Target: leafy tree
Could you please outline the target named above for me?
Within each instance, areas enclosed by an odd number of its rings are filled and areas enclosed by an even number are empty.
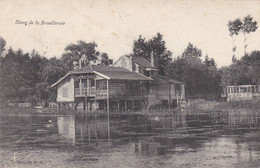
[[[204,62],[201,61],[202,54],[201,50],[197,48],[190,43],[189,43],[187,47],[184,51],[181,57],[179,57],[167,66],[167,70],[166,72],[167,76],[180,80],[185,82],[186,86],[186,92],[188,98],[198,98],[211,99],[215,99],[219,97],[221,91],[220,84],[220,75],[217,70],[215,60],[206,56]]]
[[[227,67],[224,67],[219,70],[221,74],[221,87],[224,88],[229,85],[238,85],[255,84],[259,84],[260,80],[260,51],[253,51],[253,52],[242,57],[241,59]]]
[[[68,71],[73,69],[73,61],[79,61],[81,58],[83,61],[81,66],[83,66],[81,67],[89,65],[92,62],[96,62],[98,59],[99,53],[100,52],[96,51],[97,44],[95,42],[89,43],[83,42],[85,41],[78,41],[77,44],[72,44],[68,45],[65,49],[66,53],[65,52],[62,56],[62,60],[64,64]]]
[[[140,35],[139,38],[135,41],[134,42],[133,47],[133,51],[132,55],[134,56],[143,57],[148,60],[150,61],[151,54],[153,51],[153,53],[157,58],[158,63],[157,65],[159,70],[159,74],[164,75],[166,70],[166,66],[172,61],[171,55],[172,57],[172,52],[168,50],[167,50],[165,41],[163,39],[163,35],[160,34],[160,33],[156,33],[158,34],[151,39],[147,40]]]
[[[246,43],[247,39],[246,35],[256,31],[258,27],[257,26],[257,22],[252,19],[254,18],[249,15],[248,16],[244,17],[242,22],[240,18],[238,18],[233,21],[229,21],[227,25],[230,33],[231,38],[232,36],[233,46],[233,51],[232,62],[235,63],[237,61],[235,55],[236,47],[234,43],[235,39],[234,40],[234,35],[237,35],[242,31],[244,38],[244,55],[246,55],[246,49],[248,44]]]
[[[114,64],[113,63],[113,59],[109,59],[108,54],[106,53],[102,53],[100,57],[101,57],[100,60],[100,64],[98,65],[107,66]]]
[[[182,54],[182,58],[185,59],[195,61],[201,62],[202,52],[202,51],[194,46],[192,45],[194,44],[189,43],[188,45]]]
[[[232,62],[235,62],[236,60],[235,52],[237,47],[236,48],[234,35],[238,35],[238,34],[242,28],[243,24],[241,20],[240,19],[236,19],[233,21],[229,21],[227,25],[230,33],[230,35],[232,38],[232,42],[233,46],[232,51],[233,51]]]
[[[248,16],[244,17],[243,21],[243,25],[242,29],[244,36],[244,52],[246,56],[246,50],[247,46],[246,41],[247,39],[246,34],[251,34],[249,33],[254,32],[256,31],[258,27],[257,26],[257,22],[255,21],[253,21],[253,16],[252,18],[249,14]]]
[[[5,39],[3,39],[0,35],[0,57],[4,56],[3,55],[3,53],[5,50],[6,43]]]

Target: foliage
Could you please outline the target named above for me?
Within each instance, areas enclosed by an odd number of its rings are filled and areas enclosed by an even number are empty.
[[[65,49],[66,53],[63,54],[61,59],[63,63],[64,67],[66,67],[68,71],[73,69],[73,61],[79,61],[81,58],[82,60],[81,67],[89,65],[89,64],[97,61],[98,59],[99,53],[100,52],[96,51],[97,44],[95,42],[89,43],[87,43],[83,41],[78,41],[77,44],[69,44]]]
[[[75,60],[86,59],[84,62],[86,65],[92,62],[99,60],[100,64],[106,66],[111,65],[113,62],[106,53],[102,53],[100,57],[98,57],[99,53],[94,49],[97,45],[93,42],[94,43],[87,43],[79,40],[78,44],[71,44],[64,49],[68,52],[64,54],[61,59],[54,57],[48,59],[40,55],[37,51],[34,50],[30,53],[25,53],[20,49],[15,52],[11,47],[2,58],[0,56],[0,98],[1,102],[30,102],[35,104],[37,102],[47,101],[49,99],[53,99],[53,94],[49,87],[72,69],[72,62]],[[4,51],[5,44],[5,40],[0,38],[0,46],[2,43],[2,51]]]
[[[237,62],[232,64],[228,67],[224,67],[220,69],[221,75],[221,86],[224,88],[229,85],[238,85],[255,84],[259,84],[260,82],[260,51],[253,51],[253,52],[244,56],[239,60],[235,61]]]
[[[159,74],[164,75],[166,70],[166,66],[172,61],[171,55],[172,57],[172,52],[168,50],[167,50],[165,42],[163,39],[163,35],[160,34],[160,33],[156,33],[158,34],[151,39],[147,40],[140,35],[138,39],[135,41],[134,42],[133,47],[133,51],[132,55],[134,56],[143,57],[148,60],[150,61],[152,52],[157,58],[158,63],[157,64],[159,70]]]
[[[242,22],[241,19],[238,18],[233,21],[229,21],[227,25],[230,33],[230,35],[233,39],[233,35],[238,35],[240,31],[241,32],[242,32],[244,36],[244,52],[246,56],[246,49],[248,44],[246,44],[246,40],[247,40],[246,34],[249,34],[256,31],[258,27],[257,24],[257,22],[252,19],[254,18],[249,15],[248,15],[242,19],[244,20]],[[235,63],[236,61],[235,55],[234,53],[236,50],[236,46],[234,44],[234,39],[233,42],[233,53],[232,62]]]
[[[0,35],[0,58],[2,56],[4,51],[5,51],[6,42],[5,39],[3,39]]]
[[[216,66],[214,59],[209,59],[207,55],[203,63],[201,59],[202,55],[201,49],[194,47],[190,42],[187,47],[184,51],[181,57],[179,57],[167,66],[167,73],[166,71],[167,76],[174,78],[181,81],[185,82],[186,86],[186,94],[188,98],[194,98],[215,99],[219,97],[221,90],[219,86],[220,82],[220,77],[218,72]]]
[[[102,53],[100,57],[101,57],[100,60],[100,64],[98,65],[107,66],[108,66],[113,64],[113,60],[111,58],[110,60],[107,53]]]

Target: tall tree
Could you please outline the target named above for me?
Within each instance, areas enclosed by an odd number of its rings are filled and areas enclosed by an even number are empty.
[[[133,51],[132,55],[134,56],[143,57],[148,60],[150,61],[151,54],[153,51],[153,53],[157,58],[158,64],[159,74],[164,75],[166,70],[166,66],[172,61],[172,52],[168,50],[167,50],[165,41],[163,39],[163,35],[160,34],[160,33],[156,33],[158,34],[151,39],[147,40],[140,35],[139,38],[135,41],[134,42],[133,47]]]
[[[236,19],[233,21],[229,21],[227,25],[228,27],[228,29],[230,33],[229,35],[232,37],[232,42],[233,46],[232,50],[233,54],[232,58],[232,62],[235,62],[236,60],[235,51],[236,53],[236,48],[237,48],[235,44],[235,37],[234,37],[236,34],[237,36],[240,31],[243,25],[242,21],[240,19]]]
[[[5,51],[6,42],[5,39],[0,36],[0,57],[4,56],[3,55],[4,50]]]
[[[242,29],[244,37],[244,55],[246,55],[246,49],[248,44],[246,43],[247,39],[246,34],[248,34],[248,36],[251,32],[255,32],[256,31],[258,27],[257,26],[257,22],[253,20],[253,16],[252,18],[249,14],[248,16],[244,17],[243,22],[243,27]]]

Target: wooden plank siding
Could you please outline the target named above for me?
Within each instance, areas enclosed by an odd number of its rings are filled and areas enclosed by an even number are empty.
[[[71,77],[67,77],[65,80],[58,84],[57,91],[57,101],[60,102],[73,102],[74,100],[74,79]]]
[[[128,81],[116,80],[109,80],[109,98],[113,100],[113,99],[116,100],[137,99],[143,99],[147,97],[146,91],[145,93],[143,89],[144,87],[144,83],[142,82],[139,83],[139,88],[136,90],[133,89],[128,91],[127,86],[132,84]],[[98,100],[107,98],[106,87],[106,80],[102,80],[104,81],[97,81],[97,95],[96,99]],[[136,84],[136,81],[135,82]]]
[[[156,93],[159,99],[164,100],[169,100],[169,99],[173,100],[178,98],[179,99],[185,99],[185,88],[184,84],[161,84],[157,86],[156,91],[157,91]],[[179,85],[178,87],[176,86]]]
[[[119,81],[111,80],[109,83],[109,94],[112,99],[115,98],[116,100],[116,98],[124,96],[126,93],[126,82],[124,81]]]

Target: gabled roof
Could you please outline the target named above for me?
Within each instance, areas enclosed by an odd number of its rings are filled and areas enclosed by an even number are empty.
[[[114,62],[113,66],[121,59],[124,57],[132,57],[133,63],[138,64],[140,67],[149,68],[156,70],[157,68],[151,65],[151,62],[144,58],[140,56],[122,55],[124,56],[121,56],[118,60]]]
[[[182,82],[168,77],[159,75],[155,75],[157,76],[153,77],[153,82],[151,83],[158,84],[158,83],[165,84],[185,84],[185,82]]]
[[[133,56],[133,62],[137,64],[142,67],[149,68],[157,69],[155,67],[151,65],[150,61],[149,61],[142,57]]]
[[[74,74],[82,74],[93,73],[101,76],[106,79],[121,80],[133,80],[146,81],[153,80],[152,78],[144,76],[144,75],[134,72],[128,70],[128,69],[121,67],[114,67],[95,65],[90,65],[92,66],[87,66],[82,68],[70,71],[70,72],[55,83],[50,87],[53,87],[59,83],[63,80],[69,75]]]

